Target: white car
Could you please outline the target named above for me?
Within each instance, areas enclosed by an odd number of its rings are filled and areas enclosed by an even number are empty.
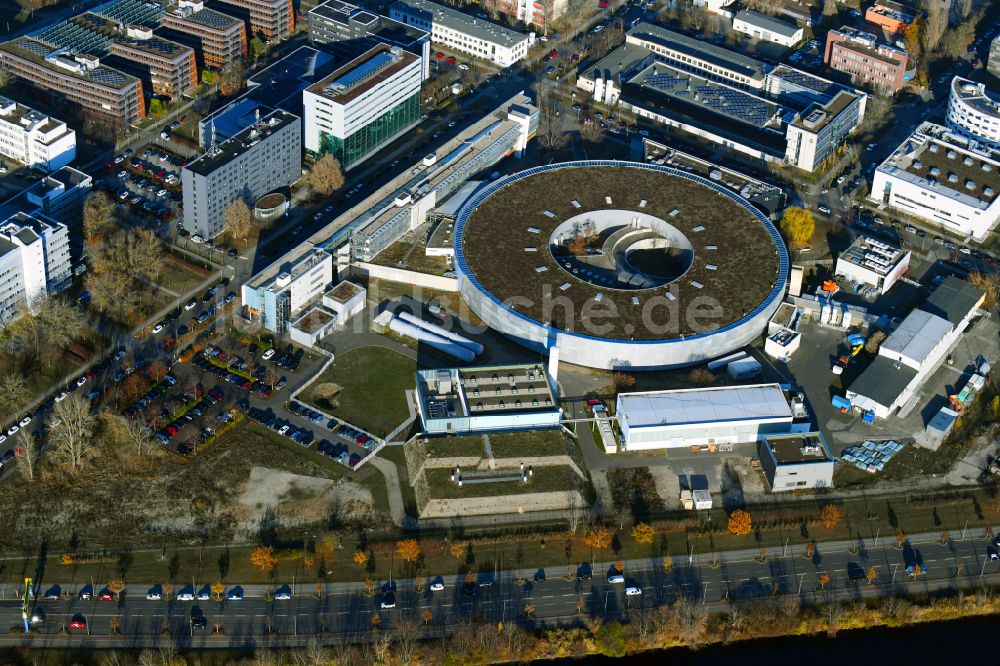
[[[642,589],[637,587],[626,587],[625,592],[626,596],[642,596]]]
[[[8,436],[4,434],[0,434],[0,444],[4,443],[6,441],[7,437]]]
[[[150,592],[146,594],[146,599],[152,601],[157,601],[161,599],[161,595],[159,593],[155,592]]]
[[[189,592],[185,592],[177,595],[177,601],[194,601],[194,594]]]
[[[53,399],[57,403],[63,401],[69,395],[64,390]]]
[[[609,584],[623,584],[625,581],[624,575],[619,574],[609,576],[608,581]]]
[[[200,244],[204,242],[204,238],[200,235],[199,234],[195,234],[190,237],[191,241],[197,244]]]
[[[31,416],[25,416],[20,420],[19,425],[19,426],[23,428],[30,424],[31,420],[32,420]]]
[[[206,590],[202,590],[202,591],[198,593],[197,598],[200,601],[205,601],[210,600],[210,592]]]
[[[160,333],[163,329],[163,325],[159,323],[153,327],[152,332],[153,335]]]
[[[289,426],[288,425],[284,425],[279,428],[278,433],[278,434],[283,435],[284,435],[288,432],[289,428]]]
[[[465,71],[469,70],[469,65],[465,63],[460,63],[458,66],[459,69]]]
[[[442,582],[435,582],[430,585],[430,590],[433,591],[442,591],[446,588]]]
[[[282,591],[275,594],[274,599],[277,600],[290,600],[292,597],[291,593],[287,591]]]
[[[267,350],[263,353],[262,358],[264,360],[268,360],[274,356],[276,351],[272,348]]]
[[[76,381],[76,385],[78,388],[83,386],[85,384],[87,380],[86,376],[82,376]]]
[[[17,424],[13,424],[7,431],[7,436],[12,436],[19,430],[19,426]]]

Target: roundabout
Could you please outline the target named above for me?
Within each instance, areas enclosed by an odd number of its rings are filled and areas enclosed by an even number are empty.
[[[593,161],[556,164],[526,170],[496,181],[470,199],[458,213],[454,235],[455,263],[461,296],[488,326],[540,353],[558,346],[560,360],[588,367],[649,369],[688,366],[742,347],[761,334],[784,294],[789,266],[786,248],[772,223],[748,201],[713,182],[669,167],[629,162]]]

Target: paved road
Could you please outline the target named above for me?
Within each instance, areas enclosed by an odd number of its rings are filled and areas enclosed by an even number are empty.
[[[491,581],[491,585],[465,584],[462,575],[441,577],[445,591],[418,590],[411,579],[396,581],[393,608],[380,608],[381,602],[393,596],[377,592],[391,585],[380,580],[371,596],[360,583],[330,584],[320,596],[312,585],[295,587],[291,600],[269,599],[261,586],[246,586],[243,600],[146,601],[147,585],[132,584],[119,601],[79,600],[79,584],[59,591],[74,595],[68,600],[38,600],[46,619],[36,627],[33,641],[120,641],[110,635],[113,621],[126,637],[151,639],[163,635],[165,626],[174,640],[189,641],[195,646],[222,640],[227,645],[252,643],[267,637],[290,638],[315,635],[319,631],[350,636],[370,629],[372,613],[380,613],[383,627],[390,628],[404,616],[420,622],[424,611],[430,611],[434,624],[445,629],[476,617],[489,622],[527,622],[526,606],[533,607],[531,621],[556,623],[583,615],[619,618],[637,609],[670,604],[681,595],[703,599],[714,610],[726,609],[731,603],[776,595],[798,595],[805,603],[976,586],[1000,583],[1000,562],[989,559],[994,547],[981,538],[956,539],[942,546],[935,535],[916,535],[899,550],[891,540],[819,544],[809,559],[801,545],[784,554],[781,548],[766,549],[763,562],[755,549],[720,554],[695,553],[689,558],[675,558],[673,569],[665,573],[658,558],[625,562],[625,584],[608,584],[611,563],[581,563],[537,573],[529,570],[503,571],[493,580],[493,561],[484,561],[477,582]],[[0,627],[12,628],[21,625],[18,601],[0,600]],[[906,563],[920,563],[928,572],[914,579],[906,574]],[[69,637],[59,635],[72,618],[85,620],[86,628],[69,630]],[[18,643],[24,636],[3,633],[0,644]],[[206,629],[193,628],[191,618],[206,617]],[[627,585],[642,588],[641,596],[625,596]],[[225,637],[210,637],[215,625],[221,626]],[[876,579],[869,583],[865,575],[874,568]],[[48,593],[51,583],[40,585],[40,593]]]

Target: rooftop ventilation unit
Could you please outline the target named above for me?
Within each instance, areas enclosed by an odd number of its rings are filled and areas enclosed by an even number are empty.
[[[973,190],[976,188],[976,184],[974,180],[970,179],[965,180],[965,185],[966,189]]]
[[[939,167],[935,166],[931,166],[929,170],[930,175],[935,176],[941,175],[941,171]]]
[[[974,163],[974,161],[972,157],[968,156],[966,156],[963,161],[964,164],[971,167]]]
[[[949,172],[948,177],[948,181],[952,183],[957,183],[959,179],[957,174],[953,172]]]

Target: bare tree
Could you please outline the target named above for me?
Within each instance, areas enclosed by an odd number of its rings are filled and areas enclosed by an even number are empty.
[[[603,142],[606,136],[606,132],[604,128],[596,122],[590,122],[582,125],[580,130],[580,134],[583,139],[589,143],[598,143]]]
[[[147,426],[142,419],[129,419],[116,414],[105,411],[101,416],[104,428],[103,433],[106,437],[101,438],[111,440],[119,446],[126,448],[135,459],[140,460],[150,455],[155,449],[154,441],[151,437]]]
[[[944,0],[926,0],[922,6],[926,14],[921,35],[921,45],[924,52],[928,54],[936,48],[948,28],[949,3]]]
[[[83,316],[79,309],[58,298],[46,298],[38,305],[34,313],[28,313],[11,323],[4,332],[11,346],[22,354],[27,361],[40,361],[48,367],[58,357],[58,351],[82,334],[85,328]]]
[[[219,77],[219,90],[221,94],[227,97],[233,96],[244,90],[246,83],[245,64],[240,60],[235,60],[223,68]]]
[[[36,438],[26,429],[22,428],[16,434],[14,441],[18,463],[18,469],[26,476],[29,481],[33,481],[35,472],[35,464],[37,460],[38,452],[38,446]]]
[[[576,534],[581,520],[583,516],[583,507],[579,493],[574,492],[570,494],[569,501],[566,511],[566,517],[571,534]]]
[[[95,190],[89,195],[84,204],[82,214],[82,225],[84,237],[89,244],[93,244],[103,238],[109,237],[116,228],[114,221],[114,204],[106,192],[102,190]]]
[[[569,140],[569,129],[565,117],[561,115],[550,92],[539,93],[540,122],[536,137],[541,147],[550,155],[565,146]]]
[[[11,372],[0,378],[0,412],[7,414],[15,413],[26,401],[28,388],[26,379],[20,372]]]
[[[251,229],[252,215],[248,205],[243,198],[237,198],[225,209],[224,218],[225,229],[231,240],[241,240],[245,247]]]
[[[398,659],[401,664],[406,665],[410,663],[413,657],[417,642],[418,634],[418,627],[411,617],[405,617],[394,623],[394,627],[396,650]]]
[[[79,470],[89,452],[89,444],[94,431],[96,420],[90,411],[90,403],[78,393],[74,393],[54,406],[49,423],[50,431],[49,440],[54,446],[54,453],[63,460],[74,473]]]
[[[328,153],[318,159],[310,170],[308,181],[313,191],[322,196],[327,196],[343,187],[345,182],[342,167],[336,157]]]

